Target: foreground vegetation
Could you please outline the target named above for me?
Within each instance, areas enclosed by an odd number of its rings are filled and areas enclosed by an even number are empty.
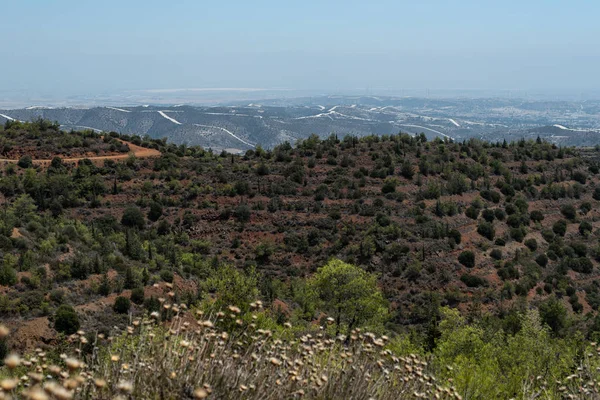
[[[21,393],[24,397],[37,399],[48,398],[107,398],[174,399],[196,398],[244,399],[321,398],[365,399],[369,398],[392,399],[417,396],[423,398],[459,398],[454,389],[436,381],[428,372],[428,364],[415,355],[399,358],[384,348],[387,340],[368,333],[355,332],[348,340],[332,338],[324,331],[312,335],[306,334],[292,340],[285,338],[285,332],[274,333],[243,322],[236,307],[231,307],[227,314],[217,318],[188,322],[176,316],[168,329],[156,325],[157,316],[151,319],[134,320],[127,333],[114,338],[94,338],[94,343],[88,343],[83,333],[73,335],[70,339],[80,349],[89,348],[90,353],[73,357],[62,355],[55,365],[43,366],[48,356],[41,352],[31,358],[21,360],[12,355],[6,362],[12,366],[8,373],[17,377],[3,379],[0,383],[6,394]],[[233,331],[222,327],[232,323],[239,327]],[[24,379],[18,379],[18,375],[27,372]]]
[[[541,323],[537,311],[533,310],[521,316],[523,327],[517,335],[507,337],[500,331],[486,338],[490,331],[478,324],[468,324],[454,310],[446,309],[440,325],[441,334],[434,352],[425,354],[409,353],[413,349],[405,338],[381,336],[359,329],[352,330],[349,335],[334,335],[333,318],[311,327],[290,325],[278,326],[259,301],[252,303],[246,313],[236,306],[229,306],[221,312],[206,314],[204,310],[213,310],[214,302],[188,312],[186,305],[163,301],[161,310],[133,320],[123,332],[108,336],[80,331],[66,338],[64,352],[37,350],[29,356],[8,355],[0,379],[0,398],[55,399],[108,399],[112,398],[175,399],[233,398],[253,399],[309,398],[314,399],[402,399],[406,398],[447,399],[525,399],[600,398],[600,348],[574,340],[555,340]],[[8,335],[8,329],[0,325],[0,336]]]
[[[105,379],[105,399],[116,396],[186,398],[207,383],[214,397],[253,396],[332,398],[374,398],[446,395],[474,399],[596,397],[598,357],[595,343],[600,337],[598,261],[600,257],[599,157],[595,150],[565,149],[540,140],[498,144],[474,140],[462,143],[403,134],[379,137],[311,138],[296,144],[249,151],[243,156],[219,155],[197,147],[177,146],[155,139],[106,134],[60,132],[55,125],[40,121],[33,123],[10,122],[0,129],[7,138],[30,138],[40,155],[64,147],[72,155],[90,154],[87,145],[106,155],[126,150],[122,141],[161,151],[157,158],[67,162],[56,156],[47,168],[23,158],[18,164],[5,163],[0,181],[2,209],[0,213],[0,317],[11,335],[0,341],[0,360],[17,351],[24,358],[19,366],[10,370],[10,356],[0,374],[20,381],[13,394],[30,391],[39,376],[27,377],[32,367],[48,383],[47,372],[76,397],[98,397],[93,379]],[[62,353],[83,362],[61,378],[49,370],[51,364],[66,368]],[[292,369],[303,379],[290,380]],[[9,150],[18,154],[18,141]],[[155,387],[149,377],[160,377]],[[211,324],[198,325],[194,317]]]

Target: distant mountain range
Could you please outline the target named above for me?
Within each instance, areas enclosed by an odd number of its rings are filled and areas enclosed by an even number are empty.
[[[348,134],[360,136],[389,134],[401,131],[413,134],[424,133],[430,138],[437,136],[460,140],[477,137],[493,141],[505,139],[510,140],[540,136],[559,144],[587,146],[600,144],[600,102],[530,102],[508,99],[439,99],[332,96],[280,99],[213,107],[184,105],[178,106],[111,106],[87,108],[67,108],[33,107],[11,110],[0,110],[0,124],[7,119],[32,120],[40,117],[58,122],[66,129],[88,129],[146,135],[154,138],[167,137],[171,142],[198,145],[216,150],[243,151],[259,145],[269,148],[285,141],[294,142],[314,133],[322,137],[335,133],[341,136]]]

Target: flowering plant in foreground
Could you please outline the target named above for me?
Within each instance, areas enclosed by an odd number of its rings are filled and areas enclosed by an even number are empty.
[[[254,322],[247,323],[240,317],[240,309],[233,306],[208,318],[199,310],[193,318],[184,305],[164,304],[162,309],[174,314],[167,327],[157,312],[147,318],[133,320],[125,332],[112,338],[97,334],[89,344],[84,332],[80,331],[70,337],[72,354],[61,354],[58,362],[52,364],[48,354],[38,348],[32,356],[9,355],[6,359],[0,386],[0,399],[147,399],[270,399],[293,398],[331,399],[388,399],[411,398],[461,399],[456,390],[433,377],[427,362],[414,355],[399,358],[386,348],[387,337],[381,337],[356,329],[348,336],[329,337],[323,327],[319,333],[307,334],[291,339],[279,339],[271,331],[258,328]],[[257,302],[251,305],[256,312],[262,305]],[[226,330],[221,327],[234,325],[236,329]],[[5,336],[10,333],[3,327],[0,333]]]

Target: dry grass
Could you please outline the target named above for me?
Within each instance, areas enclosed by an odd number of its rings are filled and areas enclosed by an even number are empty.
[[[243,317],[236,306],[208,317],[198,310],[194,318],[184,305],[163,303],[163,314],[155,313],[146,318],[133,320],[125,331],[113,337],[95,336],[91,343],[83,331],[71,336],[65,354],[46,353],[39,349],[31,356],[9,355],[0,371],[0,399],[62,400],[75,399],[261,399],[380,399],[387,400],[413,398],[436,399],[463,399],[452,385],[452,378],[446,381],[436,380],[434,371],[441,366],[414,355],[398,357],[389,350],[387,337],[356,330],[348,337],[330,337],[326,325],[311,334],[294,335],[295,329],[287,322],[284,331],[275,333],[257,326],[262,311],[258,301],[250,314]],[[559,381],[546,383],[541,376],[525,380],[517,399],[600,399],[600,347],[592,342],[576,370]],[[0,325],[0,340],[10,334],[8,329]],[[170,322],[160,321],[167,314],[174,315]]]
[[[62,354],[56,365],[52,365],[49,356],[39,349],[33,357],[10,356],[6,361],[1,382],[0,398],[53,399],[277,399],[303,398],[318,399],[343,399],[460,398],[453,388],[437,381],[430,373],[428,364],[416,356],[398,357],[385,349],[387,338],[356,330],[351,337],[329,338],[324,328],[314,335],[308,334],[292,339],[277,339],[271,331],[258,329],[254,323],[243,323],[235,306],[206,320],[200,311],[195,322],[181,306],[164,304],[166,308],[176,314],[167,328],[157,320],[161,317],[156,313],[144,320],[134,320],[125,333],[113,338],[97,336],[94,343],[88,343],[83,331],[71,337],[73,356]],[[85,355],[86,348],[92,350]]]

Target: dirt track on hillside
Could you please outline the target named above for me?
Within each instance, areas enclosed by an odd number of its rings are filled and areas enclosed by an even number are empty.
[[[139,158],[144,158],[157,157],[161,155],[160,151],[135,145],[129,142],[119,140],[123,143],[127,144],[130,148],[130,152],[125,154],[98,156],[86,157],[64,158],[61,160],[64,162],[77,162],[86,159],[93,161],[114,160],[118,160],[127,159],[132,154]],[[35,159],[31,161],[37,165],[48,165],[53,161],[50,159]],[[9,162],[16,163],[20,160],[14,159],[0,159],[0,162],[7,163]]]

